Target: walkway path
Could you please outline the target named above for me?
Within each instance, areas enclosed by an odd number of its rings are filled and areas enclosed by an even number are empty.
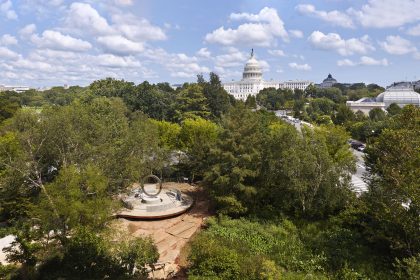
[[[121,229],[125,229],[134,236],[151,236],[157,247],[160,257],[158,263],[165,263],[165,269],[160,270],[155,272],[154,277],[159,278],[163,278],[172,272],[178,271],[179,267],[179,257],[181,250],[189,240],[201,227],[205,218],[209,217],[208,205],[208,201],[203,194],[203,191],[199,188],[188,184],[170,183],[165,183],[163,187],[170,188],[176,188],[194,198],[195,202],[192,208],[187,212],[177,217],[162,220],[150,221],[137,221],[122,219],[117,219],[117,226]]]

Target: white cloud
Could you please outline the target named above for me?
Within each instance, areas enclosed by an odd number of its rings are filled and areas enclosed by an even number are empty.
[[[16,45],[18,43],[17,39],[13,36],[9,34],[4,34],[0,39],[0,43],[4,45]]]
[[[388,62],[387,59],[377,60],[370,57],[364,56],[362,56],[360,62],[361,65],[373,66],[377,65],[388,66]]]
[[[295,38],[303,38],[304,35],[302,31],[300,30],[289,30],[290,35]]]
[[[97,38],[97,42],[99,42],[104,48],[107,51],[114,54],[123,54],[121,55],[133,54],[141,52],[144,50],[144,46],[142,43],[134,42],[119,35],[111,35],[109,36],[102,36]]]
[[[165,67],[170,73],[170,77],[187,78],[191,78],[196,77],[197,74],[202,73],[207,73],[211,70],[206,66],[200,65],[197,57],[193,56],[189,56],[183,53],[169,53],[161,48],[157,49],[147,49],[141,54],[148,58],[154,62],[159,64]]]
[[[1,14],[6,17],[6,19],[12,20],[16,20],[18,18],[17,14],[13,8],[13,4],[11,0],[5,0],[7,1],[2,1],[0,4],[0,14]]]
[[[164,31],[159,27],[153,25],[145,19],[139,19],[134,16],[130,14],[117,14],[112,17],[113,23],[112,28],[116,29],[113,31],[119,35],[123,35],[127,38],[134,41],[144,42],[150,40],[154,41],[159,40],[166,40],[167,37]]]
[[[305,60],[305,57],[302,55],[294,54],[293,56],[294,58],[298,58],[302,60]]]
[[[89,31],[95,35],[104,34],[109,34],[113,33],[113,30],[105,18],[100,15],[90,4],[84,3],[76,2],[71,4],[67,17],[65,20],[68,27],[73,28],[80,30]]]
[[[365,27],[382,28],[400,27],[408,23],[412,23],[420,20],[420,0],[369,0],[367,4],[363,5],[360,10],[350,9],[347,11],[350,15],[355,17],[361,25]]]
[[[5,47],[1,47],[0,45],[0,60],[5,59],[15,59],[19,57],[19,55],[15,52]]]
[[[355,27],[353,21],[351,17],[345,13],[335,10],[327,12],[327,11],[316,10],[315,6],[308,4],[303,4],[296,6],[296,10],[305,15],[308,15],[313,16],[317,18],[337,26],[348,28],[353,28]]]
[[[94,58],[97,60],[97,64],[101,66],[109,67],[114,68],[140,67],[141,66],[140,62],[135,59],[132,57],[124,57],[116,56],[109,54],[101,54]]]
[[[31,36],[31,41],[39,47],[44,48],[49,48],[59,50],[84,51],[91,49],[92,45],[88,42],[80,39],[74,38],[68,35],[64,35],[57,31],[49,30],[45,30],[42,34],[42,36],[38,36],[36,33]]]
[[[308,64],[299,64],[295,62],[291,62],[293,63],[289,63],[288,66],[293,69],[297,70],[308,71],[309,71],[313,68]]]
[[[288,34],[284,27],[284,23],[279,16],[276,9],[265,7],[258,14],[242,13],[232,13],[229,18],[233,21],[248,21],[240,25],[235,29],[229,28],[225,29],[224,25],[205,36],[205,41],[211,43],[218,43],[224,45],[238,45],[267,46],[274,45],[277,38],[281,38],[285,41],[288,41]]]
[[[134,42],[145,42],[151,40],[165,40],[168,38],[162,28],[152,25],[148,20],[136,17],[128,12],[123,14],[118,12],[112,15],[112,23],[109,23],[107,19],[100,15],[97,10],[93,8],[90,4],[78,2],[71,4],[70,9],[66,18],[65,21],[67,29],[75,33],[86,30],[90,32],[91,34],[99,36],[108,36],[112,35],[117,36],[122,36]],[[120,5],[124,2],[128,4],[129,1],[121,1]]]
[[[340,66],[360,66],[358,65],[365,66],[388,66],[389,64],[387,59],[376,60],[376,59],[366,56],[362,56],[358,62],[355,62],[349,59],[346,59],[337,61],[337,65]]]
[[[342,60],[337,61],[337,65],[340,66],[355,66],[358,64],[349,59],[344,59]]]
[[[385,41],[379,43],[382,48],[387,52],[394,55],[402,55],[415,52],[417,51],[416,47],[414,47],[410,41],[403,38],[399,36],[387,36]]]
[[[17,61],[11,62],[11,65],[16,68],[26,70],[37,71],[51,73],[56,71],[62,67],[64,66],[59,66],[51,64],[46,62],[34,61],[24,58],[19,58]]]
[[[196,54],[200,57],[207,58],[211,58],[211,52],[206,48],[201,48]]]
[[[133,4],[133,0],[114,0],[114,3],[118,5],[125,6],[129,6]]]
[[[270,66],[268,62],[264,60],[259,60],[259,63],[261,67],[263,72],[269,72],[270,68]]]
[[[280,57],[285,56],[285,55],[284,51],[279,49],[274,49],[276,50],[268,50],[268,53],[274,56],[278,56]]]
[[[335,51],[341,55],[346,56],[356,54],[366,54],[370,52],[375,50],[372,44],[368,35],[366,35],[360,38],[353,38],[346,40],[342,39],[340,35],[335,33],[331,33],[325,34],[319,31],[314,31],[309,37],[308,39],[312,46],[317,49],[326,50],[330,50]]]
[[[215,65],[218,67],[224,67],[222,68],[231,67],[239,67],[244,65],[244,62],[250,57],[244,52],[242,52],[235,48],[231,47],[226,49],[226,53],[218,55],[215,58]]]
[[[27,25],[21,29],[19,31],[20,36],[24,38],[28,37],[33,34],[36,30],[36,25],[34,24],[29,24]]]
[[[420,36],[420,24],[417,25],[412,27],[407,30],[407,34],[414,36]]]

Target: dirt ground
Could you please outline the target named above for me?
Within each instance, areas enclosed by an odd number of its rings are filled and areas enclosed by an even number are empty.
[[[151,272],[150,277],[157,279],[167,279],[173,277],[172,279],[184,279],[181,275],[175,276],[182,268],[186,264],[185,257],[181,257],[186,253],[181,254],[186,244],[191,238],[202,226],[206,218],[210,216],[208,199],[201,187],[191,185],[184,183],[164,183],[163,188],[166,189],[176,188],[194,198],[194,203],[191,209],[179,216],[167,219],[150,221],[130,220],[121,218],[117,219],[114,226],[119,229],[127,232],[134,237],[149,236],[153,239],[157,247],[160,256],[156,270]]]

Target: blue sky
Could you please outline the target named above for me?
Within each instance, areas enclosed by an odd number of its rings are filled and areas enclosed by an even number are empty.
[[[420,79],[420,0],[352,0],[301,1],[279,0],[113,0],[95,1],[35,0],[0,0],[0,84],[13,85],[27,85],[37,87],[68,84],[73,85],[86,85],[94,80],[110,76],[139,83],[143,81],[177,83],[195,80],[196,74],[214,71],[225,81],[240,79],[243,66],[253,48],[264,69],[264,78],[281,81],[295,79],[302,79],[320,82],[330,73],[340,82],[356,82],[377,83],[384,86],[396,81]]]

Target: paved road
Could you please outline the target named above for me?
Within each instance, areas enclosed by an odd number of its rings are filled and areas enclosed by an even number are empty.
[[[350,148],[352,152],[356,158],[356,173],[352,175],[352,180],[353,190],[358,194],[360,194],[368,191],[368,187],[363,178],[366,174],[367,173],[364,160],[363,157],[363,153],[354,149]]]
[[[350,148],[353,154],[356,158],[356,173],[352,174],[351,182],[353,187],[353,191],[359,194],[369,191],[367,185],[363,178],[366,174],[366,170],[365,163],[363,157],[363,153],[352,148]],[[313,125],[295,118],[285,115],[285,111],[275,111],[276,116],[282,119],[292,125],[300,132],[302,124],[313,128]]]
[[[7,264],[6,259],[6,254],[2,251],[5,247],[9,247],[11,244],[15,239],[16,238],[12,235],[8,235],[3,238],[0,239],[0,263],[5,264]]]

